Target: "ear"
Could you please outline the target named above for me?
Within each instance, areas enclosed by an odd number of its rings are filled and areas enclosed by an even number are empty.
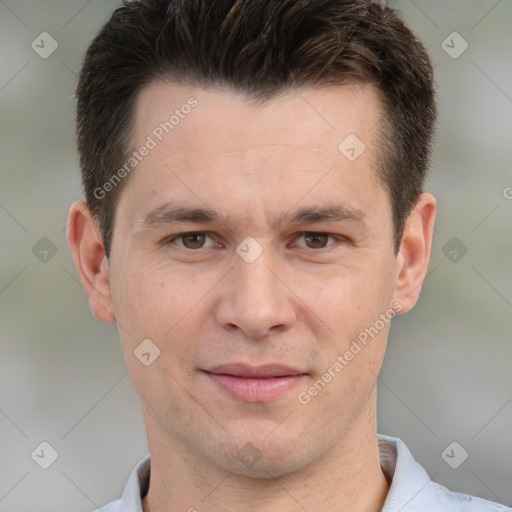
[[[101,234],[96,222],[87,205],[84,201],[76,201],[70,208],[68,219],[67,235],[68,243],[72,252],[76,268],[81,282],[88,299],[90,309],[94,316],[102,322],[111,323],[116,320],[110,287],[110,275],[108,261],[106,257]]]
[[[403,306],[399,313],[404,313],[410,310],[417,302],[428,267],[430,258],[436,211],[436,199],[430,194],[424,193],[419,198],[413,210],[409,216],[405,226],[397,259],[397,265],[395,287],[395,300]]]

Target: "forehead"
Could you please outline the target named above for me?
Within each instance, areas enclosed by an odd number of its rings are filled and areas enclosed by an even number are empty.
[[[146,86],[138,95],[135,103],[134,120],[135,143],[142,142],[148,134],[165,138],[164,143],[175,141],[180,145],[193,146],[197,151],[198,139],[188,137],[192,133],[200,137],[200,146],[204,152],[239,151],[258,146],[282,146],[305,147],[328,152],[338,157],[339,143],[348,135],[353,134],[365,142],[367,147],[371,147],[374,128],[383,111],[378,91],[372,85],[359,82],[311,88],[291,89],[264,101],[259,101],[227,89],[188,87],[162,81],[155,81]]]
[[[142,90],[135,103],[132,144],[135,151],[149,144],[151,148],[130,177],[128,214],[141,216],[166,201],[187,198],[193,206],[211,206],[217,209],[235,207],[248,218],[255,214],[255,205],[267,201],[287,209],[306,195],[314,207],[319,207],[327,189],[333,201],[339,188],[353,197],[358,190],[375,193],[377,182],[374,171],[376,125],[382,112],[378,94],[370,85],[356,84],[289,91],[261,104],[227,90],[180,86],[159,81],[152,83]],[[362,204],[346,204],[348,208],[361,209]]]

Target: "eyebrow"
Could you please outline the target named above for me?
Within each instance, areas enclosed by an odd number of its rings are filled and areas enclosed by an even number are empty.
[[[329,222],[348,221],[363,221],[367,214],[362,210],[339,205],[331,205],[333,206],[319,207],[307,207],[299,209],[289,220],[290,223],[311,222],[309,223],[331,221]],[[287,217],[286,214],[280,222]]]
[[[208,207],[193,207],[180,205],[170,202],[166,202],[144,215],[139,223],[139,230],[147,230],[156,228],[160,226],[179,222],[201,224],[221,224],[229,227],[234,225],[230,218]],[[273,227],[287,223],[291,224],[347,221],[363,223],[367,215],[363,210],[337,204],[320,207],[302,207],[294,213],[288,213],[282,216]]]
[[[217,223],[221,224],[226,223],[227,219],[221,214],[207,207],[192,207],[177,205],[168,201],[162,205],[157,207],[146,214],[140,223],[141,229],[149,229],[157,227],[161,225],[165,225],[178,222],[203,223]]]

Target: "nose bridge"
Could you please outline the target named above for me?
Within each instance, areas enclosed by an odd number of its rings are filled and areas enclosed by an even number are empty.
[[[264,249],[254,238],[243,242],[237,249],[237,254],[240,260],[236,262],[235,275],[235,285],[234,290],[237,300],[241,300],[248,307],[250,304],[257,305],[261,313],[267,309],[270,311],[273,305],[277,305],[279,299],[278,295],[284,291],[280,290],[274,274],[270,269],[274,266],[274,256],[269,248]]]

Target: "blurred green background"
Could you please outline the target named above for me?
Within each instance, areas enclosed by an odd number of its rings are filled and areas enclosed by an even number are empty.
[[[76,77],[85,48],[118,3],[112,0],[0,0],[0,174],[0,259],[0,512],[88,511],[119,496],[133,467],[147,452],[142,413],[123,358],[115,326],[101,324],[91,315],[66,242],[65,229],[69,205],[82,196],[73,129]],[[435,63],[440,119],[429,189],[438,198],[439,211],[430,270],[419,302],[412,312],[393,321],[388,352],[379,383],[379,432],[402,438],[433,479],[450,488],[512,505],[512,277],[512,180],[510,150],[512,139],[512,2],[508,0],[403,0],[390,2],[427,46]],[[453,469],[440,457],[444,449],[455,440],[470,456],[459,468]],[[44,440],[58,452],[58,459],[45,471],[30,456]]]

